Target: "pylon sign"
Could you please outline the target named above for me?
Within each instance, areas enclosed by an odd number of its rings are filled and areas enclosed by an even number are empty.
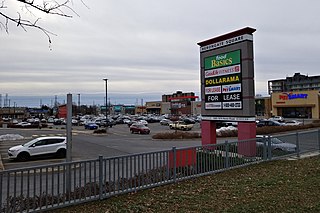
[[[255,95],[254,88],[254,76],[253,53],[253,34],[256,30],[248,27],[226,34],[204,41],[197,43],[200,47],[200,64],[202,108],[201,112],[204,120],[240,121],[255,121],[255,112],[254,99]]]

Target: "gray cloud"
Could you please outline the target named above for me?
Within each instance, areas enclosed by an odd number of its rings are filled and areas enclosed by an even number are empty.
[[[98,0],[94,2],[86,1],[89,9],[82,5],[80,1],[74,1],[74,8],[81,17],[75,16],[71,19],[54,16],[42,15],[41,24],[58,35],[53,37],[52,52],[48,47],[47,39],[40,31],[29,29],[27,33],[11,25],[9,35],[1,31],[0,71],[1,75],[0,82],[1,94],[8,93],[18,95],[48,94],[85,93],[90,94],[103,93],[104,87],[103,78],[109,78],[110,93],[121,94],[152,92],[161,94],[174,92],[178,90],[199,92],[200,87],[199,76],[199,49],[196,43],[243,27],[249,26],[257,29],[254,35],[256,93],[267,94],[267,80],[281,78],[292,75],[296,72],[312,75],[318,75],[318,58],[320,26],[317,9],[320,5],[318,1],[312,0],[302,6],[300,1],[257,1],[245,0],[222,2],[206,0],[198,2],[189,0],[161,1],[148,0],[130,1],[106,1]]]

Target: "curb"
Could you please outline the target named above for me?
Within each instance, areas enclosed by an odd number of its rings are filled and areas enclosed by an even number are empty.
[[[312,151],[310,152],[304,153],[299,156],[301,157],[293,156],[290,157],[286,160],[296,160],[306,158],[312,157],[320,155],[320,152],[318,151]]]

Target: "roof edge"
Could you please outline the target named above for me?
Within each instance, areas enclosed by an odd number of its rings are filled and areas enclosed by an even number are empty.
[[[221,41],[226,40],[230,38],[236,37],[241,35],[248,34],[252,35],[256,30],[256,29],[250,27],[246,27],[235,31],[230,32],[226,34],[221,35],[207,40],[196,43],[201,47],[204,46]]]

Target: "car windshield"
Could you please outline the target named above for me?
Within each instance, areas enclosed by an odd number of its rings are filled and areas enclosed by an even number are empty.
[[[145,126],[141,124],[139,125],[134,125],[135,127],[140,128],[144,128]]]
[[[30,141],[22,145],[22,146],[27,147],[38,141],[38,139],[34,139]]]
[[[271,138],[271,143],[275,144],[279,144],[284,143],[284,142],[277,138]]]

